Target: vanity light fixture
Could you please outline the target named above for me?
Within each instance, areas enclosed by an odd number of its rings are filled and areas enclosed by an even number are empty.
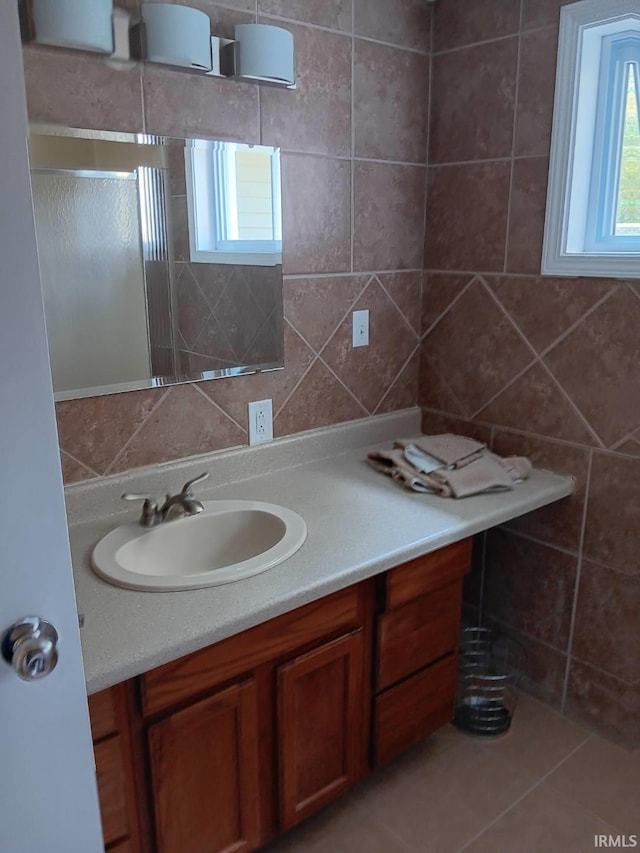
[[[90,3],[85,0],[33,0],[33,18],[35,34],[35,41],[41,44],[99,52],[109,54],[114,53],[114,40],[112,26],[113,0],[94,0]]]
[[[296,79],[294,43],[293,34],[285,28],[261,24],[241,24],[235,26],[235,40],[224,45],[221,50],[222,73],[244,82],[260,83],[287,88],[295,88]]]
[[[203,12],[192,7],[165,3],[142,3],[141,12],[143,55],[147,61],[162,64],[208,72],[212,70],[212,50],[209,17]]]

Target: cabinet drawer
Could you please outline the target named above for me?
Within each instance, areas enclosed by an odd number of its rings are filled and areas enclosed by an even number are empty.
[[[115,733],[118,728],[116,705],[116,697],[115,692],[117,688],[110,688],[88,697],[88,701],[92,735],[94,742]]]
[[[456,655],[452,654],[382,694],[375,699],[374,712],[374,731],[375,767],[384,764],[451,720],[454,710],[456,679]]]
[[[356,627],[362,620],[363,599],[360,586],[353,586],[276,618],[221,642],[153,670],[142,676],[142,707],[145,715],[155,714],[201,694],[229,680],[240,676],[263,664],[271,662],[316,640],[330,635],[335,632]]]
[[[121,739],[118,734],[101,742],[94,747],[98,790],[105,845],[121,839],[130,834],[129,820],[127,806],[127,784]]]
[[[445,655],[457,649],[459,632],[462,589],[462,581],[458,580],[436,590],[378,618],[377,657],[377,669],[376,690],[380,691]]]
[[[471,563],[472,539],[471,537],[406,563],[387,572],[385,580],[385,607],[387,611],[401,606],[440,587],[460,578],[469,571]]]

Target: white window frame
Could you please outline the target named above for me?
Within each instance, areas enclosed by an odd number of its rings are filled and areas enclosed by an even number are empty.
[[[640,38],[640,0],[583,0],[562,8],[561,15],[551,151],[541,274],[557,276],[587,276],[640,278],[640,241],[635,238],[616,237],[608,246],[596,226],[596,209],[602,202],[603,181],[611,181],[614,169],[603,168],[602,157],[607,148],[601,122],[603,77],[600,68],[609,67],[607,51],[613,35],[631,32]]]
[[[255,146],[238,143],[196,141],[190,146],[185,148],[185,165],[190,258],[192,262],[240,265],[274,266],[282,263],[282,226],[280,162],[279,149],[271,148],[272,213],[275,239],[271,241],[263,240],[239,240],[232,223],[237,220],[235,185],[235,152],[240,149],[249,149]]]

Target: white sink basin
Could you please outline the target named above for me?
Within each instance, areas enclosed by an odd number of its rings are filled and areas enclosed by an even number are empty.
[[[261,573],[286,560],[302,546],[307,536],[306,524],[298,514],[284,507],[267,503],[237,500],[204,501],[204,511],[195,516],[169,521],[147,530],[138,523],[120,526],[109,533],[97,544],[92,555],[92,567],[98,575],[116,585],[137,590],[170,591],[193,589],[225,584]]]

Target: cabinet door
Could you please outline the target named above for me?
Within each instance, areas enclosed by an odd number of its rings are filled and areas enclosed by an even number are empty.
[[[257,697],[255,680],[248,680],[220,692],[185,709],[150,727],[148,731],[158,853],[226,853],[255,850],[259,844],[259,783]]]
[[[280,813],[281,829],[288,829],[340,795],[358,779],[364,718],[363,631],[358,630],[300,656],[278,669],[278,730],[280,773]]]

